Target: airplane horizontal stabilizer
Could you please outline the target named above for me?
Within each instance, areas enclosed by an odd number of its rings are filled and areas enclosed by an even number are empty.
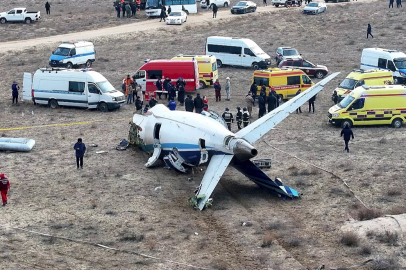
[[[332,74],[300,94],[291,99],[269,113],[265,115],[241,130],[235,135],[246,140],[250,143],[253,143],[259,139],[287,117],[290,113],[294,111],[323,89],[326,83],[327,83],[334,78],[340,73],[338,72]]]
[[[200,194],[205,196],[198,201],[198,208],[203,211],[206,202],[210,197],[212,193],[229,164],[233,157],[233,155],[214,155],[211,159],[204,176],[203,177],[199,191],[196,195],[197,197],[201,197]]]
[[[268,177],[265,173],[252,162],[250,160],[240,161],[234,158],[231,165],[259,186],[276,192],[281,195],[292,198],[294,197],[298,197],[301,195],[297,191],[292,188],[283,185],[281,181],[277,180],[275,182]]]

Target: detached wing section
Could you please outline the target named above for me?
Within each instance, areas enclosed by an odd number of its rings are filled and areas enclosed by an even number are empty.
[[[300,94],[259,119],[254,122],[243,129],[236,133],[237,137],[243,138],[252,144],[259,139],[288,116],[292,112],[301,106],[312,97],[322,90],[327,83],[334,78],[340,73],[336,72],[316,84]]]
[[[201,183],[201,186],[198,193],[195,197],[202,197],[198,203],[198,208],[203,211],[206,202],[210,197],[214,189],[218,183],[221,177],[225,171],[233,157],[233,155],[214,155],[211,159]]]

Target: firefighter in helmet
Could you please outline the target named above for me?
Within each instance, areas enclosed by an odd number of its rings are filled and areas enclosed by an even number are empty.
[[[236,119],[238,128],[240,130],[242,127],[242,119],[243,113],[242,115],[241,108],[239,107],[235,108],[237,109]]]
[[[242,117],[243,125],[244,127],[248,126],[249,122],[250,115],[249,114],[246,107],[244,107],[243,110]]]
[[[229,130],[231,131],[231,124],[234,120],[232,113],[229,110],[229,108],[225,108],[225,112],[222,115],[222,117],[225,121]]]

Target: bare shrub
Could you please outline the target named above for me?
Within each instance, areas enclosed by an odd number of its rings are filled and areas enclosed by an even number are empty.
[[[395,258],[391,257],[390,258],[378,257],[372,261],[371,268],[371,270],[395,270],[400,269],[397,261]]]
[[[264,235],[263,240],[261,246],[263,248],[267,248],[271,246],[274,239],[274,238],[271,234],[267,233],[269,234]]]
[[[359,239],[358,235],[352,232],[345,232],[342,236],[340,242],[345,245],[351,247],[355,247],[359,245]]]
[[[380,139],[379,142],[381,144],[386,144],[387,143],[387,139],[384,137]]]
[[[397,27],[396,25],[394,29],[397,30],[404,30],[403,26],[402,25],[398,25]]]
[[[282,224],[278,221],[275,221],[271,222],[268,226],[268,230],[276,230],[280,229]]]
[[[298,168],[294,165],[293,165],[289,167],[288,170],[298,170]]]
[[[356,215],[355,217],[356,219],[361,221],[365,220],[369,220],[380,217],[383,215],[382,211],[379,209],[373,209],[361,208],[354,214]]]
[[[406,205],[402,205],[400,206],[396,206],[392,207],[389,211],[389,214],[394,215],[396,215],[406,213]]]
[[[301,245],[302,239],[293,235],[291,235],[287,236],[284,240],[284,244],[285,242],[288,246],[293,247],[297,247]]]
[[[113,216],[117,215],[117,212],[116,212],[112,210],[108,210],[104,213],[107,215],[111,215]]]
[[[119,240],[121,242],[127,241],[132,242],[140,242],[144,240],[144,235],[142,234],[137,234],[134,232],[133,232],[124,231],[119,234],[120,237]]]
[[[372,253],[372,248],[369,246],[363,246],[362,248],[361,246],[360,252],[359,250],[360,255],[367,256],[367,255],[371,255]]]
[[[296,170],[292,170],[290,173],[291,176],[298,176],[299,174],[299,170],[295,169]]]
[[[392,188],[388,190],[387,193],[388,196],[398,196],[402,195],[402,191],[398,188]]]
[[[226,262],[223,260],[217,260],[212,263],[212,265],[213,269],[220,270],[225,270],[229,269],[226,267],[228,266]]]
[[[347,45],[354,45],[357,43],[353,40],[352,40],[348,42]]]
[[[376,236],[377,240],[378,240],[383,243],[385,243],[389,245],[393,245],[393,246],[397,245],[399,238],[399,236],[397,232],[395,232],[385,231],[385,233],[377,235]]]
[[[155,239],[148,239],[146,243],[146,247],[147,246],[149,250],[154,250],[156,246],[156,244],[157,244]]]

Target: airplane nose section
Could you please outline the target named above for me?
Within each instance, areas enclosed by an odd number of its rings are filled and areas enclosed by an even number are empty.
[[[246,141],[241,139],[238,139],[234,145],[233,147],[233,151],[236,158],[241,161],[244,161],[254,157],[258,154],[258,151],[250,144]]]

